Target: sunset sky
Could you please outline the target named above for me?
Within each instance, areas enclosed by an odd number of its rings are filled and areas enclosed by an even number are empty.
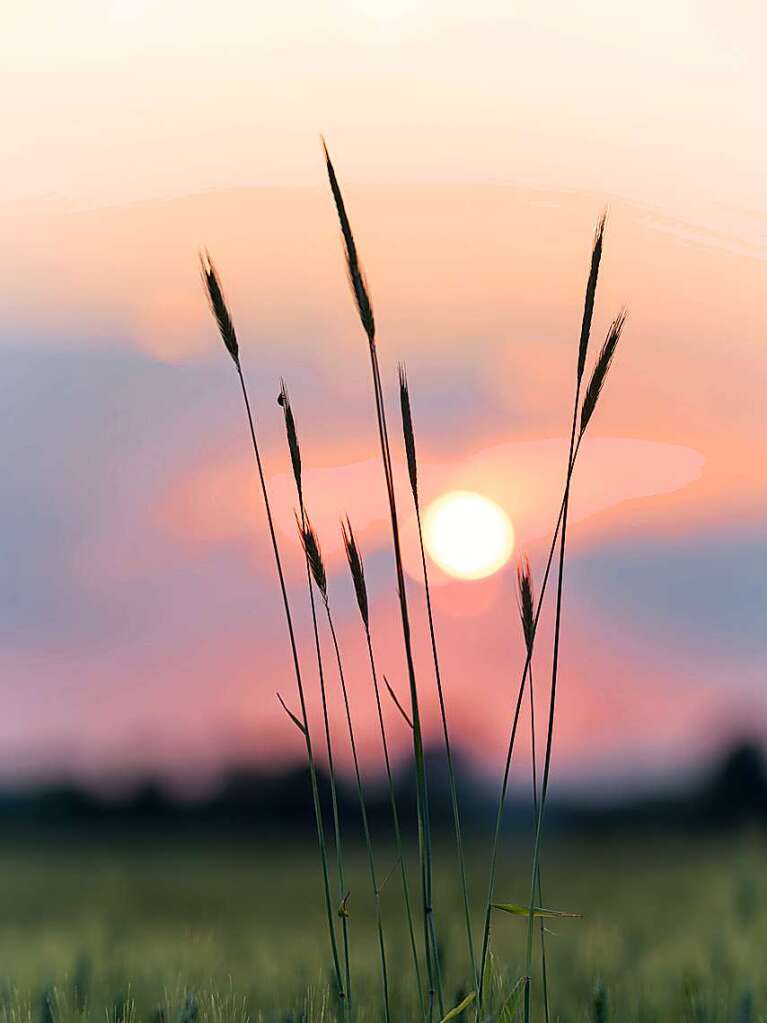
[[[694,768],[735,734],[767,735],[767,489],[765,482],[767,347],[767,144],[764,129],[766,7],[672,0],[634,4],[532,0],[317,0],[199,3],[194,0],[34,0],[5,15],[0,55],[3,132],[0,141],[0,378],[2,493],[0,504],[0,786],[67,773],[95,782],[154,770],[178,785],[205,784],[234,759],[280,764],[301,756],[299,739],[274,698],[276,688],[294,701],[288,650],[236,378],[204,304],[197,253],[207,245],[220,269],[239,333],[302,642],[313,714],[318,713],[302,560],[295,537],[292,482],[277,397],[281,375],[288,383],[305,455],[307,501],[326,555],[366,765],[377,764],[376,725],[363,643],[340,540],[339,515],[349,513],[366,558],[376,647],[385,673],[404,691],[405,677],[366,349],[350,296],[318,138],[324,131],[341,179],[372,291],[395,450],[426,732],[436,739],[439,725],[410,504],[399,441],[395,364],[407,362],[426,504],[450,489],[477,491],[502,506],[539,575],[561,495],[580,317],[594,225],[605,206],[609,212],[593,349],[624,303],[630,320],[576,472],[554,771],[561,790],[645,786]],[[513,561],[484,581],[451,581],[434,567],[436,620],[456,744],[489,775],[502,759],[522,657]],[[546,616],[536,677],[543,712],[552,623]],[[393,744],[404,754],[409,738],[392,711]]]

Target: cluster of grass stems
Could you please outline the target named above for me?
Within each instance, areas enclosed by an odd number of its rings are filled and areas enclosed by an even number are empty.
[[[418,901],[411,892],[371,625],[363,557],[348,517],[341,522],[344,545],[366,644],[383,754],[397,858],[393,872],[399,875],[419,1005],[424,1023],[451,1020],[465,1014],[506,1023],[520,1016],[527,1023],[533,1018],[534,957],[536,924],[539,936],[542,1018],[550,1023],[549,983],[546,961],[546,919],[577,915],[545,908],[541,871],[541,847],[550,776],[558,684],[565,562],[571,486],[581,444],[598,403],[626,319],[623,311],[613,321],[584,386],[606,219],[598,222],[593,244],[578,346],[569,446],[560,508],[536,598],[530,563],[522,558],[517,569],[518,602],[525,654],[514,705],[490,849],[481,941],[475,944],[454,761],[422,529],[415,433],[406,368],[399,366],[399,392],[403,445],[418,533],[429,638],[447,766],[466,943],[468,993],[454,1007],[445,1003],[440,948],[432,894],[432,844],[421,710],[412,644],[411,618],[401,550],[400,525],[372,302],[334,166],[323,140],[325,165],[342,236],[347,272],[369,355],[373,401],[388,506],[410,706],[404,707],[385,678],[384,685],[406,723],[411,736],[416,778],[419,876]],[[392,1021],[386,938],[381,908],[383,886],[372,841],[343,658],[331,608],[328,580],[319,540],[310,520],[303,487],[301,450],[293,411],[284,380],[279,394],[296,491],[298,532],[304,553],[325,749],[330,783],[332,844],[320,799],[315,744],[308,719],[306,691],[293,618],[262,460],[234,325],[215,266],[206,252],[201,258],[204,285],[222,340],[234,363],[244,405],[288,635],[298,706],[295,712],[281,693],[277,697],[304,740],[312,794],[329,946],[339,1019],[351,1020],[354,1010],[350,946],[350,894],[345,883],[342,828],[338,810],[336,761],[330,723],[328,686],[318,609],[323,607],[347,726],[376,918],[381,977],[381,1012],[386,1023]],[[496,873],[511,765],[526,690],[529,698],[535,828],[528,899],[516,903],[496,901]],[[504,996],[497,1016],[487,1016],[487,980],[491,967],[492,924],[495,911],[509,913],[527,919],[525,972]],[[552,570],[556,566],[553,648],[542,767],[538,764],[533,681],[533,665],[537,629]],[[330,864],[330,844],[335,852],[335,879]]]

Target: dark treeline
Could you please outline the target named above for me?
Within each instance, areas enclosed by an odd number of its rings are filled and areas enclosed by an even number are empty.
[[[141,831],[188,829],[212,834],[224,831],[277,837],[301,834],[314,826],[307,770],[303,766],[274,774],[246,766],[230,770],[214,794],[192,801],[174,799],[160,783],[150,780],[134,788],[128,796],[108,798],[75,784],[52,785],[33,791],[0,794],[0,826],[78,831],[121,829]],[[767,770],[761,747],[746,741],[732,748],[702,781],[686,790],[605,803],[552,801],[549,821],[558,831],[719,830],[748,825],[767,826]],[[457,759],[458,785],[468,832],[486,828],[493,812],[494,790]],[[448,830],[452,823],[448,781],[443,757],[433,751],[427,759],[433,823],[437,829]],[[404,768],[397,775],[397,793],[404,827],[414,832],[416,823],[414,772]],[[371,827],[385,836],[390,826],[390,813],[386,788],[369,785],[367,794]],[[532,821],[530,801],[518,795],[508,802],[507,823],[511,829],[529,830]],[[351,825],[360,813],[351,783],[339,788],[340,810]],[[322,805],[331,806],[328,778],[320,773]]]

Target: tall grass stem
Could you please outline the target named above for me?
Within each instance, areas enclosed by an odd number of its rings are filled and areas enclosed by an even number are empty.
[[[337,993],[344,1017],[348,1019],[349,1004],[340,965],[328,871],[327,851],[317,775],[297,646],[280,553],[274,526],[270,501],[246,384],[239,357],[239,348],[232,319],[225,302],[218,274],[207,253],[201,260],[204,283],[209,302],[224,343],[234,362],[241,389],[260,485],[286,622],[301,712],[320,857],[331,953],[337,988]]]
[[[403,434],[415,513],[424,586],[429,634],[447,762],[448,778],[461,884],[464,916],[470,965],[474,990],[478,991],[479,983],[472,928],[466,865],[455,771],[434,621],[429,578],[421,518],[421,507],[418,488],[417,455],[408,383],[404,366],[399,366],[399,378]]]
[[[429,982],[429,1012],[430,1018],[435,993],[441,1014],[444,1015],[444,1001],[440,976],[439,952],[433,915],[432,894],[432,849],[427,786],[420,711],[411,638],[411,633],[400,541],[399,526],[383,397],[375,337],[375,324],[366,281],[361,266],[339,183],[323,138],[322,144],[331,191],[338,216],[345,249],[347,271],[363,329],[367,337],[374,391],[379,438],[389,507],[400,611],[411,701],[414,761],[415,765],[422,898],[424,925],[424,943]]]

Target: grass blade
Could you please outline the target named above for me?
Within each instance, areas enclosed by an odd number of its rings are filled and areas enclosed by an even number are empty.
[[[440,1023],[448,1023],[462,1014],[474,1001],[476,997],[476,991],[473,991],[468,995],[457,1005],[446,1014],[440,1021]]]
[[[527,983],[528,977],[520,977],[515,984],[510,994],[504,1003],[498,1017],[498,1023],[513,1023],[521,1007],[523,994]]]
[[[582,914],[555,910],[536,906],[530,907],[512,903],[494,903],[493,908],[515,916],[543,918],[582,918]]]
[[[413,724],[404,707],[398,698],[395,691],[389,682],[387,677],[384,674],[383,679],[388,692],[394,704],[399,711],[407,725],[408,725],[411,730],[413,728]]]
[[[277,697],[282,707],[285,712],[301,733],[305,735],[306,731],[303,725],[299,719],[289,708],[280,693],[277,691]]]

